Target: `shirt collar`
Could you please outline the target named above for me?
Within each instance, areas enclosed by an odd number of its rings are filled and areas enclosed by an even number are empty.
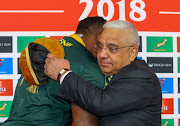
[[[108,76],[112,79],[113,75]],[[107,77],[107,76],[106,75],[106,77]]]
[[[81,36],[80,38],[77,34],[73,34],[68,37],[72,37],[73,38],[85,47],[86,47],[85,44],[81,38]]]

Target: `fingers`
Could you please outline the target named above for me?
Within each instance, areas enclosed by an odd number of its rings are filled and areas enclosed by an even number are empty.
[[[49,63],[51,59],[50,58],[46,58],[45,61],[45,65]]]
[[[47,56],[47,58],[51,58],[49,59],[56,57],[56,56],[51,53],[50,52]]]
[[[47,58],[44,65],[44,72],[47,76],[48,73],[47,72]]]
[[[44,68],[44,72],[47,76],[48,73],[47,72],[48,65],[50,64],[51,60],[52,59],[46,58],[45,61]]]
[[[57,57],[51,53],[50,52],[47,56],[46,60],[45,58],[45,63],[44,67],[45,69],[45,65],[49,64],[51,60],[52,60]]]
[[[44,69],[44,73],[51,78],[55,80],[57,79],[58,72],[64,68],[65,69],[69,69],[70,71],[70,64],[68,60],[62,58],[58,58],[52,54],[50,52],[47,56],[46,61],[45,59]]]

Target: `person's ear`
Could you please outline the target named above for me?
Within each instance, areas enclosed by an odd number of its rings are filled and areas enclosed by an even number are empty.
[[[131,47],[130,50],[130,60],[131,62],[134,61],[134,60],[137,56],[138,52],[138,48],[135,46],[133,47]]]

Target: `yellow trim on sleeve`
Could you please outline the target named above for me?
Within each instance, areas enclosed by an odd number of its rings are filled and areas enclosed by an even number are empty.
[[[35,74],[31,65],[31,61],[30,60],[28,47],[29,43],[25,49],[26,57],[27,65],[32,76],[34,80],[37,85],[41,85],[38,80]]]

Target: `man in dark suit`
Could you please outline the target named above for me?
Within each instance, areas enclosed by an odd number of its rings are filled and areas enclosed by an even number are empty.
[[[99,116],[99,125],[102,126],[161,126],[161,113],[162,97],[161,90],[158,78],[155,74],[148,66],[145,62],[136,58],[138,53],[139,39],[138,33],[135,27],[130,23],[126,21],[116,20],[118,21],[114,21],[108,22],[104,25],[104,29],[99,37],[98,42],[96,46],[97,56],[98,63],[103,73],[109,78],[109,76],[112,78],[104,90],[97,87],[93,85],[89,82],[82,79],[74,73],[68,70],[63,73],[60,78],[60,85],[59,97],[63,98],[67,100],[75,103],[87,111],[98,116]],[[54,67],[60,69],[66,68],[66,65],[69,65],[67,60],[55,58],[51,53],[46,60],[45,69],[45,73],[51,77],[52,77],[53,73],[59,71],[53,71]],[[61,65],[58,66],[52,65],[57,62]]]

